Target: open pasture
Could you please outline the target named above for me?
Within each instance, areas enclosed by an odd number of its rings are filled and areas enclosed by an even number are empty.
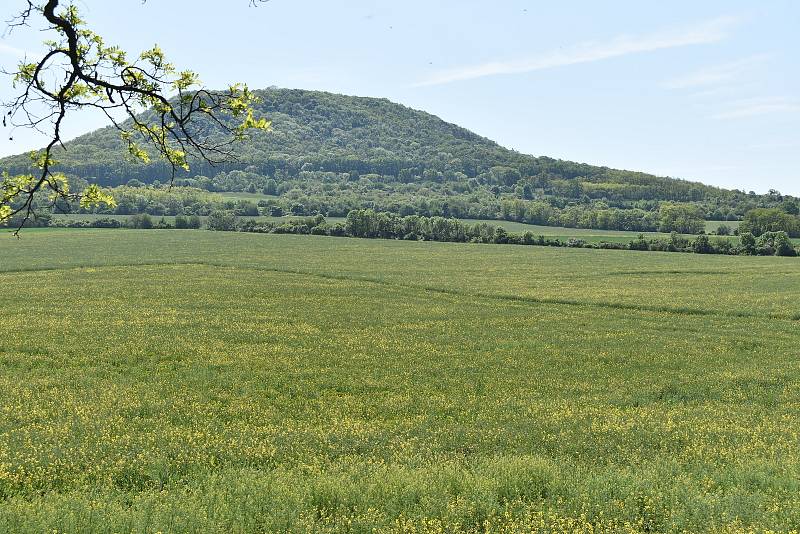
[[[761,258],[183,231],[40,230],[0,241],[0,281],[5,289],[3,335],[0,339],[0,532],[531,532],[711,532],[790,531],[800,524],[800,260],[788,258]]]

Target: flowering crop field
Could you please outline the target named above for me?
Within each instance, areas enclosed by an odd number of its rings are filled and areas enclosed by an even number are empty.
[[[0,280],[3,290],[0,348],[0,532],[780,532],[800,527],[800,259],[389,241],[195,231],[43,230],[0,241]]]

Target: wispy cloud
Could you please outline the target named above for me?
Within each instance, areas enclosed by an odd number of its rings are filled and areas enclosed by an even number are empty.
[[[0,55],[9,55],[14,56],[20,58],[24,58],[26,55],[26,51],[6,44],[0,40]]]
[[[712,119],[721,120],[739,119],[778,113],[789,114],[800,113],[800,100],[783,97],[768,97],[764,98],[755,98],[731,103],[727,110],[723,111],[711,116]]]
[[[429,86],[504,74],[523,73],[608,59],[633,54],[687,46],[719,42],[727,37],[732,29],[740,23],[739,17],[724,16],[684,27],[662,30],[648,35],[632,36],[618,36],[606,42],[585,42],[569,48],[543,53],[526,59],[494,62],[441,71],[414,86]]]
[[[770,55],[766,54],[760,54],[751,56],[738,60],[709,67],[669,81],[665,84],[667,88],[676,89],[687,89],[711,86],[735,81],[740,79],[756,67],[765,63],[770,60]]]
[[[748,149],[753,150],[779,150],[791,148],[800,148],[800,139],[796,140],[784,140],[753,144],[747,146]]]

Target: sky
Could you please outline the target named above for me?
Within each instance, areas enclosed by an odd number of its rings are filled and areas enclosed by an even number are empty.
[[[521,152],[693,180],[724,187],[765,192],[770,189],[800,196],[800,3],[793,0],[617,1],[432,0],[374,1],[273,0],[252,8],[246,0],[77,0],[84,19],[108,41],[136,53],[158,43],[175,65],[197,71],[206,87],[217,88],[244,81],[253,89],[273,86],[321,90],[364,96],[383,97],[436,115]],[[0,39],[0,67],[10,70],[22,56],[35,57],[46,34],[24,27]],[[45,138],[18,129],[10,142],[7,129],[0,139],[0,157],[41,147]],[[65,132],[70,138],[107,124],[101,116],[72,114]],[[4,0],[0,20],[7,20],[26,3],[21,0]],[[7,77],[0,83],[0,100],[15,95]]]

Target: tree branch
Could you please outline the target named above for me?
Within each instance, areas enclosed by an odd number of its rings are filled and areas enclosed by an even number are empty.
[[[47,0],[43,5],[27,0],[27,7],[9,23],[9,31],[28,24],[33,14],[40,13],[58,39],[47,42],[48,50],[36,63],[21,62],[13,76],[14,86],[21,88],[20,96],[4,104],[7,111],[3,121],[13,128],[26,127],[45,132],[52,138],[43,150],[31,155],[37,173],[21,177],[4,176],[0,186],[0,223],[21,215],[15,231],[16,236],[35,213],[37,199],[46,189],[51,192],[49,208],[61,199],[89,204],[114,202],[95,185],[79,193],[71,193],[66,177],[52,170],[58,163],[52,158],[55,147],[65,148],[61,138],[62,125],[71,110],[99,109],[120,132],[131,156],[146,163],[151,160],[151,153],[169,163],[172,184],[178,170],[189,170],[189,160],[193,158],[215,165],[233,157],[230,147],[233,142],[242,140],[249,129],[269,129],[270,123],[264,119],[255,119],[252,104],[257,100],[246,86],[236,84],[221,92],[204,89],[192,71],[176,71],[157,46],[140,54],[136,61],[128,62],[126,52],[115,46],[108,46],[99,35],[86,28],[73,3],[61,9],[59,0]],[[212,143],[199,126],[198,118],[202,118],[228,134],[226,141]],[[124,122],[114,117],[116,113],[124,113]],[[140,147],[140,141],[150,147],[150,152]],[[267,0],[250,0],[253,6]]]

